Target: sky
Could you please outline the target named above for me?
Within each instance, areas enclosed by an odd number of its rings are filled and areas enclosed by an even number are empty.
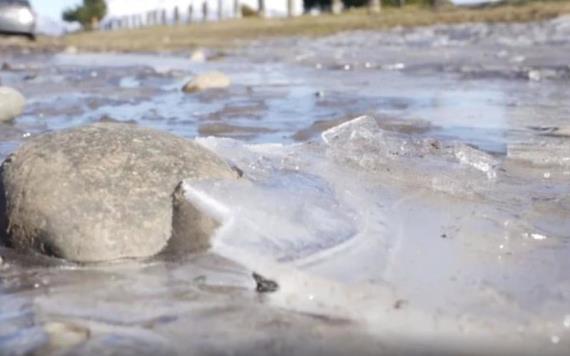
[[[32,5],[34,9],[38,15],[51,18],[55,20],[59,20],[64,9],[75,5],[81,2],[81,0],[31,0]]]

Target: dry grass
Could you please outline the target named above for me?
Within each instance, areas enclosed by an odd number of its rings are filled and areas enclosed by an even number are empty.
[[[570,14],[570,1],[557,1],[555,2],[535,2],[517,6],[509,5],[477,9],[451,8],[436,11],[411,6],[404,9],[390,8],[377,15],[370,15],[363,11],[355,11],[336,16],[326,15],[316,17],[304,16],[291,19],[267,19],[251,18],[239,20],[230,20],[217,23],[210,23],[165,27],[167,26],[107,32],[81,33],[69,36],[63,39],[63,44],[76,46],[81,49],[99,51],[109,50],[120,51],[183,51],[198,47],[223,48],[239,45],[251,40],[285,36],[321,36],[348,30],[371,30],[384,29],[400,26],[405,27],[472,22],[522,22],[549,19],[564,14]]]

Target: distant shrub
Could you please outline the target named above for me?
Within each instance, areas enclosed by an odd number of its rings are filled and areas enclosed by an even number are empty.
[[[240,9],[242,17],[257,17],[259,16],[259,12],[247,5],[243,4],[240,7]]]
[[[62,19],[67,22],[79,22],[84,29],[89,30],[95,29],[98,25],[99,21],[104,18],[107,12],[107,5],[105,0],[83,0],[82,5],[78,5],[73,8],[67,8],[62,14]]]

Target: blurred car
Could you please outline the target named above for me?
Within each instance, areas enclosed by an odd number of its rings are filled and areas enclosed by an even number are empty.
[[[36,15],[32,9],[28,0],[0,0],[0,33],[9,34],[24,35],[31,39],[35,39]]]

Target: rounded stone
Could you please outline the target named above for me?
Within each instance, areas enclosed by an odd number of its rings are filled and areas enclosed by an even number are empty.
[[[185,179],[236,179],[237,175],[226,162],[198,144],[169,134],[125,124],[104,123],[42,135],[26,143],[14,154],[7,158],[0,169],[0,232],[4,232],[4,239],[9,246],[22,250],[31,250],[75,261],[106,261],[115,259],[153,256],[165,247],[172,234],[173,206],[173,195],[178,183]]]
[[[0,87],[0,122],[4,122],[9,121],[22,114],[26,101],[23,95],[18,91],[12,88],[8,87]]]
[[[199,49],[192,52],[190,58],[191,61],[197,63],[201,63],[206,62],[207,58],[205,51],[201,49]]]
[[[183,87],[183,91],[187,93],[191,93],[204,90],[211,89],[223,89],[228,87],[231,85],[231,81],[224,73],[213,71],[202,74],[195,77]]]

